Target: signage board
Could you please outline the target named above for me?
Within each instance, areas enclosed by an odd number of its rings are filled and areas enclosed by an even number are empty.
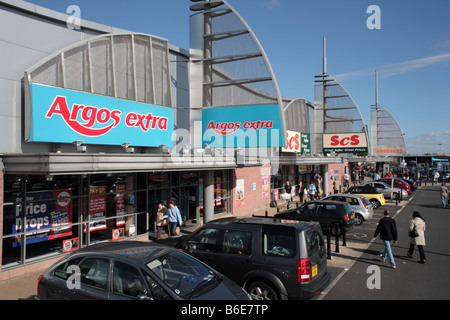
[[[156,147],[165,144],[168,148],[173,146],[172,137],[174,126],[174,110],[169,108],[82,92],[37,84],[31,84],[31,117],[29,135],[26,142],[71,143],[78,140],[85,144],[118,145],[128,142],[132,146]]]
[[[296,153],[300,153],[304,154],[311,153],[310,140],[310,133],[298,132],[287,130],[286,131],[286,146],[285,146],[281,148],[281,152]]]
[[[360,153],[368,153],[368,148],[367,141],[365,133],[338,133],[336,134],[323,134],[323,152],[326,153],[336,152],[337,153],[351,153],[355,154]]]
[[[224,107],[204,109],[202,112],[203,144],[207,144],[212,147],[283,147],[282,124],[278,105],[256,105],[252,106]]]

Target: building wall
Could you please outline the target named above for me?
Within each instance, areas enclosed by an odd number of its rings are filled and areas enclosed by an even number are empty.
[[[349,170],[348,162],[343,163],[345,164],[329,164],[328,167],[329,174],[328,183],[329,188],[328,189],[329,193],[334,193],[334,180],[337,175],[338,180],[339,178],[340,186],[343,193],[347,189],[345,188],[344,187],[344,175],[347,169],[348,176],[351,177]]]
[[[236,169],[234,175],[233,198],[233,215],[238,216],[242,214],[251,212],[260,208],[267,207],[270,205],[270,187],[268,197],[264,199],[263,196],[263,185],[262,180],[264,175],[269,175],[270,178],[270,165],[265,165],[261,167],[249,167]],[[243,181],[244,187],[243,191],[244,195],[243,201],[239,201],[237,194],[239,190],[239,180]],[[270,180],[269,181],[269,188],[270,186]]]

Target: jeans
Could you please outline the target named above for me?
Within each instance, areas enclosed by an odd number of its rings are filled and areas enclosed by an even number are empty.
[[[445,195],[441,195],[441,199],[442,201],[443,207],[446,207],[447,205],[447,196]]]
[[[391,248],[391,241],[387,240],[382,240],[385,246],[385,250],[383,254],[382,253],[381,258],[384,261],[386,259],[386,255],[388,257],[390,262],[392,266],[394,266],[396,265],[394,259]]]

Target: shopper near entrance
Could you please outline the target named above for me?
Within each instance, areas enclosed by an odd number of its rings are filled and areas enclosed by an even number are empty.
[[[424,220],[421,215],[418,211],[414,211],[412,216],[413,218],[411,221],[408,234],[410,241],[410,246],[407,255],[408,258],[412,258],[414,250],[414,246],[417,245],[419,253],[420,258],[419,263],[425,264],[426,259],[423,248],[425,245],[425,233],[426,225]]]
[[[390,263],[389,267],[395,269],[396,267],[395,261],[392,252],[391,246],[391,242],[397,243],[398,238],[397,231],[396,223],[394,219],[390,217],[390,212],[387,208],[384,212],[384,218],[380,219],[373,237],[375,238],[379,235],[384,244],[385,248],[384,252],[380,256],[383,263],[388,256]]]
[[[162,201],[159,201],[157,205],[158,209],[157,210],[156,216],[157,216],[156,220],[157,232],[157,238],[158,240],[162,239],[162,230],[163,232],[163,229],[170,238],[169,223],[168,218],[162,219],[160,219],[166,215],[168,210],[164,205]]]
[[[313,200],[314,200],[315,195],[317,191],[316,187],[313,181],[311,181],[309,187],[309,194],[311,202]]]
[[[291,194],[292,188],[290,184],[290,182],[288,179],[286,182],[285,189],[285,193],[287,194],[286,198],[287,204],[287,209],[289,209],[291,205]]]
[[[165,215],[160,219],[162,220],[168,218],[169,222],[169,226],[170,232],[172,238],[178,237],[181,235],[178,235],[176,231],[177,227],[182,225],[182,219],[181,214],[174,200],[170,200],[169,203],[169,208],[166,215]]]
[[[441,190],[441,198],[444,209],[447,205],[448,193],[448,188],[446,187],[444,182],[442,182],[440,190]]]

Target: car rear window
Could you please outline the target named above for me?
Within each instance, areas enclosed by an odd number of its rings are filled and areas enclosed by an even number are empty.
[[[311,229],[311,230],[306,231],[305,236],[307,247],[308,256],[312,256],[316,254],[318,254],[321,258],[326,252],[325,244],[322,233],[317,229]]]
[[[264,226],[262,234],[263,238],[263,255],[270,256],[282,257],[291,258],[296,255],[296,251],[297,241],[295,241],[295,228],[288,227]]]
[[[368,199],[364,197],[365,198],[361,198],[361,199],[366,205],[370,205],[371,204],[369,200]]]

